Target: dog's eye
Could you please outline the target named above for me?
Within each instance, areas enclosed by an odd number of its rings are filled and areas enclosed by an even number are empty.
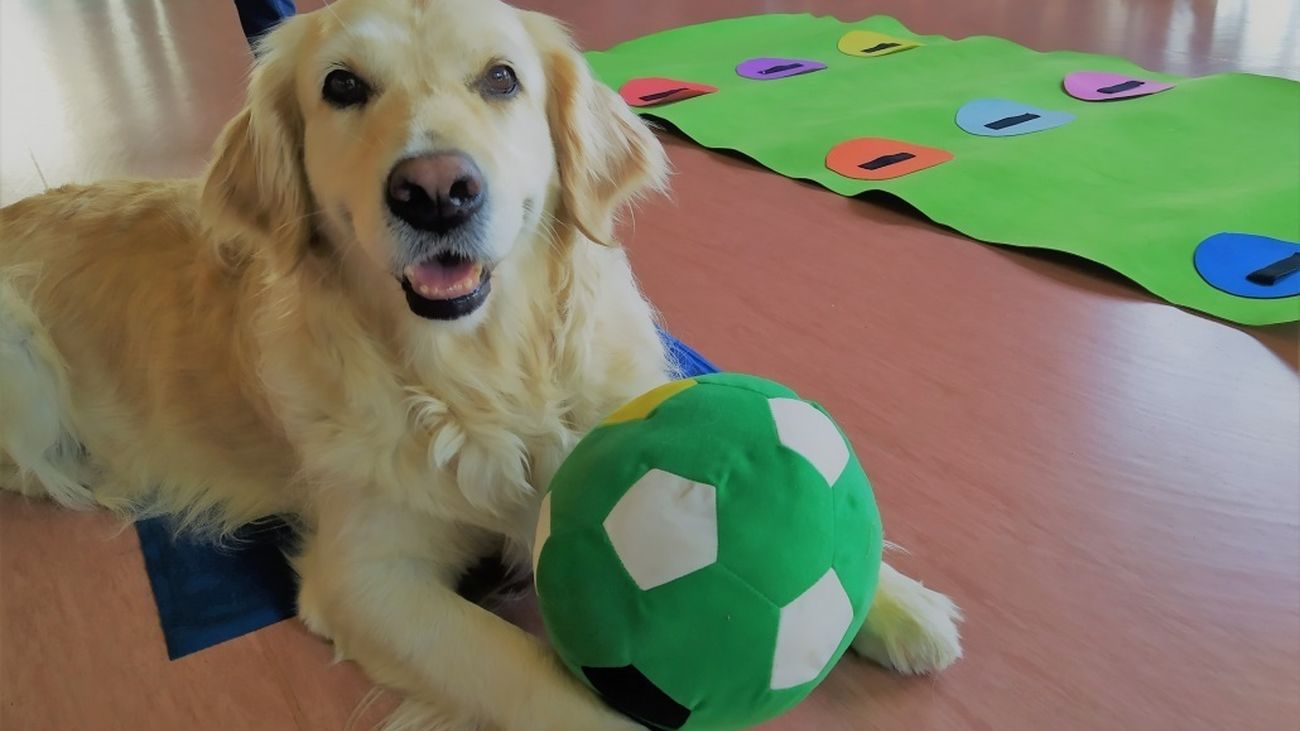
[[[364,104],[370,97],[372,93],[370,86],[353,72],[343,69],[335,69],[326,76],[322,91],[323,98],[332,105],[339,108],[344,108]]]
[[[512,96],[519,90],[519,83],[515,71],[509,66],[502,64],[491,66],[481,80],[481,87],[484,93],[488,95],[506,97]]]

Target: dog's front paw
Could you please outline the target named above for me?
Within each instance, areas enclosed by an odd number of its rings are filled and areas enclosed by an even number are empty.
[[[923,674],[943,670],[962,656],[958,624],[961,620],[961,612],[948,597],[925,587],[918,582],[885,565],[881,570],[877,591],[864,625],[852,643],[853,649],[859,654],[887,667],[906,674]]]

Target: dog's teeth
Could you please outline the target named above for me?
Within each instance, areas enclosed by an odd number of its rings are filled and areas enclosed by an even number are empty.
[[[445,282],[447,271],[442,272],[442,276],[438,276],[428,271],[424,271],[425,266],[431,268],[435,265],[425,264],[416,264],[404,268],[403,273],[415,293],[426,299],[436,300],[456,298],[473,292],[483,277],[484,267],[480,264],[474,264],[462,270],[464,274],[457,282]],[[428,283],[431,280],[439,280],[434,284]]]

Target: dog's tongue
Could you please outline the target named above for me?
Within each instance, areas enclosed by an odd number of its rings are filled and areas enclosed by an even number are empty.
[[[462,260],[449,263],[441,263],[437,261],[426,262],[408,267],[404,273],[413,289],[421,296],[433,300],[441,300],[452,299],[472,293],[479,286],[482,272],[482,265],[466,260]]]

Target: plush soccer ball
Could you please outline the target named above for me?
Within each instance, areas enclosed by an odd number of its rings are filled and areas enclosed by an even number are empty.
[[[841,430],[821,408],[772,381],[736,374],[713,374],[663,385],[622,407],[582,440],[557,473],[543,503],[534,558],[540,607],[550,640],[566,664],[613,707],[651,728],[711,731],[746,728],[778,716],[804,699],[840,658],[864,620],[878,578],[882,540],[881,525],[868,480]]]

